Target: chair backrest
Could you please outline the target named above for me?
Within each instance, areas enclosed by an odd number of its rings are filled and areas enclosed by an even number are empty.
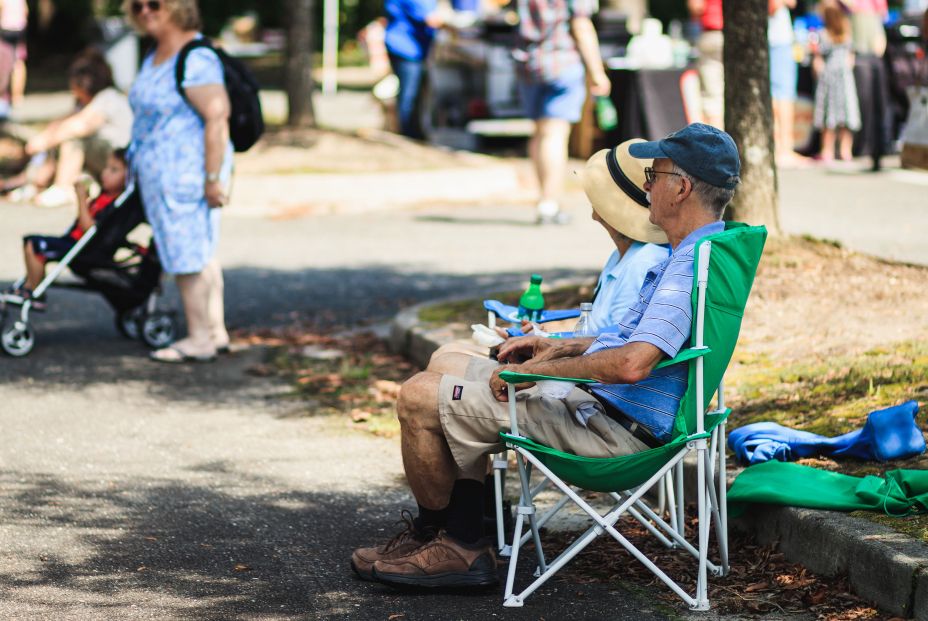
[[[691,346],[695,346],[699,320],[703,321],[703,341],[712,351],[703,357],[703,403],[699,405],[705,413],[723,378],[737,343],[744,311],[766,240],[767,232],[764,226],[751,226],[735,222],[726,222],[726,231],[705,237],[696,243],[692,300],[694,312],[698,307],[698,282],[701,269],[699,248],[705,242],[711,242],[704,312],[701,318],[697,312],[693,313]],[[697,413],[697,358],[689,362],[688,387],[679,405],[672,438],[675,439],[695,433]],[[706,430],[710,430],[723,418],[707,416],[705,422]]]

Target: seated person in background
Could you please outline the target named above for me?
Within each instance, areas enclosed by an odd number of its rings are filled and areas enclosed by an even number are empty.
[[[358,575],[393,585],[447,587],[490,585],[498,581],[494,547],[484,540],[484,480],[489,455],[503,449],[498,433],[510,427],[507,384],[498,377],[501,370],[563,377],[592,378],[602,385],[589,392],[575,386],[564,399],[544,397],[537,388],[524,386],[516,406],[520,432],[554,449],[589,457],[610,457],[640,452],[666,443],[689,377],[685,363],[654,370],[661,360],[674,357],[689,342],[692,314],[691,300],[695,245],[703,237],[723,231],[722,215],[739,181],[740,157],[731,136],[705,124],[693,124],[660,141],[632,145],[628,151],[633,158],[655,158],[644,188],[650,195],[650,221],[666,232],[673,254],[650,270],[639,293],[639,300],[620,322],[620,331],[595,338],[557,339],[526,337],[510,340],[500,349],[500,361],[528,359],[525,363],[501,365],[473,358],[459,376],[423,371],[404,383],[397,402],[404,470],[418,507],[418,516],[386,546],[356,549],[350,563]],[[603,199],[623,182],[606,160],[607,173],[599,175]]]
[[[584,190],[592,205],[592,218],[606,230],[615,247],[600,275],[593,295],[591,319],[595,333],[618,331],[618,324],[627,311],[638,301],[638,293],[649,269],[667,258],[670,252],[665,232],[649,222],[648,198],[644,189],[645,169],[652,162],[631,157],[628,153],[629,146],[644,141],[632,138],[613,149],[599,151],[590,158],[581,174]],[[459,363],[467,361],[476,352],[463,350],[459,344],[451,343],[440,348],[432,355],[427,370],[440,373],[453,373],[459,369]],[[498,327],[496,332],[505,339],[510,338],[510,332]],[[530,322],[523,322],[522,331],[529,334],[532,326]]]
[[[101,53],[91,50],[78,57],[69,68],[70,87],[77,104],[77,111],[66,117],[53,122],[26,143],[26,152],[32,159],[24,172],[4,182],[0,191],[18,190],[12,198],[23,201],[34,199],[37,205],[51,207],[72,203],[75,197],[71,188],[84,169],[94,177],[99,177],[113,149],[126,147],[130,141],[133,116],[126,96],[115,88],[111,70]]]
[[[113,203],[124,190],[126,186],[128,168],[125,149],[118,149],[110,155],[100,177],[101,192],[95,199],[89,199],[89,185],[94,180],[85,176],[76,182],[74,188],[77,197],[78,215],[70,229],[61,237],[33,235],[24,238],[24,259],[27,276],[23,287],[13,293],[24,300],[32,298],[32,293],[45,277],[45,267],[47,262],[61,260],[93,225],[100,212]],[[34,306],[37,310],[44,310],[44,302],[41,298],[35,301]]]

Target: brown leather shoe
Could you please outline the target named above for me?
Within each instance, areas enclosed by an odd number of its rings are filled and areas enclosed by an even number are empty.
[[[351,567],[360,577],[366,580],[374,580],[372,573],[372,567],[377,560],[390,560],[407,555],[434,537],[434,530],[430,533],[421,533],[416,530],[411,513],[407,511],[402,511],[402,521],[405,525],[403,530],[396,535],[384,545],[376,547],[359,548],[354,551],[351,558]]]
[[[434,539],[404,556],[380,560],[374,563],[372,572],[374,579],[395,586],[430,587],[469,587],[494,585],[498,583],[497,562],[493,546],[486,544],[467,545],[457,541],[443,531]]]

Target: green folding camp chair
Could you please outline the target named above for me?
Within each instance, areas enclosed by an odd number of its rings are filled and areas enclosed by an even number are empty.
[[[526,598],[603,532],[607,532],[695,610],[708,610],[707,572],[722,576],[728,572],[725,460],[725,421],[730,413],[724,402],[722,379],[736,345],[743,313],[767,236],[766,228],[727,222],[725,231],[697,241],[692,300],[694,311],[690,348],[681,351],[674,359],[662,362],[659,367],[686,362],[689,366],[688,386],[678,409],[671,439],[667,444],[632,455],[609,458],[588,458],[558,451],[520,435],[516,415],[515,384],[550,379],[586,384],[596,383],[590,379],[562,378],[505,372],[500,377],[509,384],[511,430],[500,434],[507,447],[515,450],[521,489],[503,604],[508,607],[521,607]],[[591,517],[594,525],[549,564],[545,558],[529,480],[534,468]],[[698,560],[696,594],[690,595],[616,529],[616,523],[626,513],[639,521],[666,546],[682,549]],[[684,532],[683,459],[691,452],[696,452],[698,536],[695,545],[687,540]],[[675,517],[669,524],[641,500],[648,491],[664,484],[669,472],[675,470]],[[520,547],[533,539],[538,563],[535,580],[519,594],[513,592]],[[618,504],[602,515],[575,492],[572,486],[609,494]],[[709,529],[713,520],[719,547],[719,564],[708,560]],[[714,394],[718,393],[717,408],[707,411]],[[527,520],[530,531],[522,536]]]

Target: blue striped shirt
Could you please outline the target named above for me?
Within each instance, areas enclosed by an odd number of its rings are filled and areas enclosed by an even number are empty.
[[[696,242],[703,237],[724,231],[724,222],[714,222],[692,232],[676,247],[668,258],[650,269],[639,292],[639,300],[627,313],[619,324],[619,333],[601,334],[585,353],[589,354],[635,342],[651,343],[671,359],[688,343],[692,324],[692,304],[691,300]],[[669,442],[679,403],[687,388],[688,366],[682,363],[652,371],[648,378],[636,384],[596,385],[591,388],[598,398],[610,404],[646,428],[660,441]]]

